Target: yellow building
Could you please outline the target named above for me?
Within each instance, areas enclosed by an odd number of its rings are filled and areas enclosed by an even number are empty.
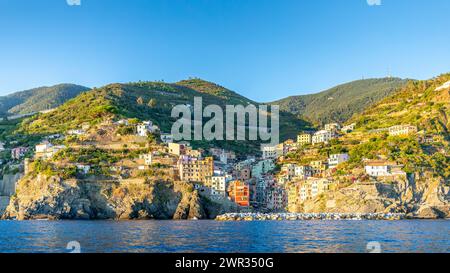
[[[313,171],[313,172],[318,173],[316,172],[321,172],[325,171],[328,167],[328,163],[324,161],[320,160],[318,161],[314,161],[310,162],[310,165]]]
[[[299,134],[297,137],[297,143],[301,145],[309,144],[312,143],[312,135],[307,133],[303,133],[305,134]]]
[[[303,181],[299,183],[297,191],[298,192],[297,197],[298,195],[298,203],[296,204],[300,204],[306,201],[306,200],[310,200],[315,198],[319,195],[328,191],[332,189],[333,182],[327,179],[323,178],[307,178],[309,179]]]
[[[200,159],[186,156],[181,156],[178,164],[179,170],[179,176],[182,181],[191,182],[200,182],[205,184],[205,186],[209,186],[211,183],[211,178],[214,172],[214,162],[212,157],[208,157],[204,159]]]
[[[292,212],[296,211],[296,208],[299,203],[299,192],[300,184],[298,183],[293,183],[288,186],[288,211]]]

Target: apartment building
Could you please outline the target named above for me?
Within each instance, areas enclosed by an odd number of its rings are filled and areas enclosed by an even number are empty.
[[[239,180],[235,180],[230,182],[228,188],[228,195],[231,201],[232,201],[238,205],[243,207],[247,207],[250,206],[250,190],[249,185],[245,182]]]
[[[312,142],[312,135],[308,133],[302,133],[304,134],[299,134],[297,137],[297,143],[301,145],[311,144]]]
[[[283,144],[285,143],[280,143],[280,144],[272,146],[263,146],[261,149],[263,155],[263,159],[275,159],[284,155],[286,151],[287,145]]]
[[[186,156],[181,156],[178,163],[179,172],[179,176],[182,181],[191,182],[200,182],[206,185],[206,186],[210,185],[211,181],[214,171],[214,162],[212,157],[209,157],[202,159]]]
[[[24,147],[16,147],[18,148],[13,148],[11,151],[11,157],[14,159],[19,159],[23,157],[24,155],[25,157],[25,155],[28,150],[28,148]]]
[[[314,161],[310,162],[310,166],[314,174],[320,173],[326,170],[327,170],[328,166],[328,162],[326,162],[322,160],[317,160],[319,161]]]
[[[186,154],[185,153],[185,151],[187,146],[185,144],[177,143],[168,143],[168,153],[174,155],[178,156]]]
[[[324,130],[323,130],[316,132],[312,137],[312,144],[327,143],[336,136],[335,135],[332,131]]]
[[[337,166],[338,165],[345,162],[349,160],[349,155],[346,153],[342,153],[344,154],[333,154],[329,156],[328,163],[329,168],[336,168]]]
[[[233,176],[229,175],[222,174],[220,175],[214,175],[211,179],[211,195],[214,197],[218,197],[222,198],[226,197],[227,185],[227,183],[231,181]]]
[[[391,163],[381,160],[373,160],[375,161],[370,161],[366,162],[365,167],[365,171],[368,175],[376,177],[389,176],[391,175]]]
[[[259,178],[264,175],[271,171],[275,168],[275,165],[272,159],[266,159],[264,160],[259,161],[252,166],[252,177]]]
[[[300,179],[305,179],[312,176],[313,174],[312,168],[310,166],[306,165],[302,165],[300,166],[295,166],[295,177],[302,178]]]
[[[326,191],[330,190],[331,186],[333,182],[327,179],[323,178],[308,178],[308,179],[299,183],[298,188],[297,186],[298,192],[298,201],[301,203],[315,198],[319,195],[326,192]]]

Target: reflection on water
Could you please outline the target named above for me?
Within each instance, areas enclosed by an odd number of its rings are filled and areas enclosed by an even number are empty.
[[[305,252],[366,252],[366,244],[371,241],[380,241],[382,252],[450,252],[450,220],[415,221],[312,221],[278,222],[274,221],[256,222],[177,221],[62,221],[58,222],[44,221],[0,221],[0,252],[67,252],[66,247],[69,241],[78,241],[81,245],[81,252],[286,252],[290,253]]]

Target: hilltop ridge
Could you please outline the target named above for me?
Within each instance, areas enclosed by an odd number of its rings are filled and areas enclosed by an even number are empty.
[[[291,113],[319,125],[332,122],[344,122],[351,118],[353,115],[358,114],[375,103],[395,93],[397,89],[405,85],[409,81],[399,78],[380,78],[376,79],[371,79],[359,80],[339,85],[330,89],[314,94],[295,96],[288,97],[271,103],[280,105],[280,109]]]
[[[16,92],[5,96],[0,96],[0,115],[23,114],[27,114],[37,112],[54,108],[62,104],[69,99],[74,98],[82,92],[89,90],[89,88],[83,86],[72,84],[57,84],[59,85],[40,87],[28,90]]]

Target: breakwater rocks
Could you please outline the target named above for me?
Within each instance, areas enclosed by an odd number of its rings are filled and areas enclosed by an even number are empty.
[[[215,220],[220,221],[280,221],[287,220],[291,221],[304,220],[398,220],[405,219],[407,215],[400,213],[270,213],[266,214],[262,213],[226,213],[228,214],[223,214],[216,217]]]

